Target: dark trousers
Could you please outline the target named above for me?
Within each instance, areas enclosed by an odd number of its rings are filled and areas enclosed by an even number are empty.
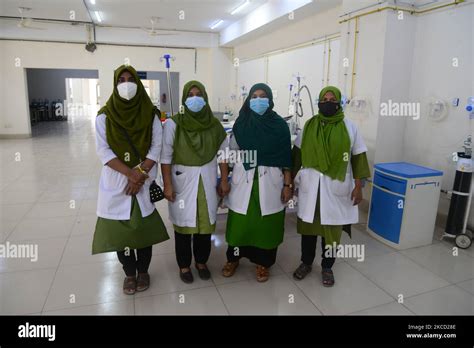
[[[210,255],[211,249],[211,234],[182,234],[175,231],[175,249],[177,261],[179,268],[189,268],[191,264],[193,254],[196,263],[203,264],[207,263]]]
[[[122,265],[125,272],[127,276],[136,276],[137,270],[139,274],[140,273],[147,273],[151,261],[152,255],[152,246],[136,250],[136,255],[134,249],[127,251],[123,251],[117,252],[118,258]]]
[[[301,260],[304,264],[308,265],[312,265],[315,257],[317,241],[318,236],[306,235],[301,235],[301,249],[302,253]],[[321,240],[322,258],[321,267],[324,269],[331,269],[335,262],[335,258],[333,257],[329,258],[325,256],[325,239],[321,237],[322,241]]]

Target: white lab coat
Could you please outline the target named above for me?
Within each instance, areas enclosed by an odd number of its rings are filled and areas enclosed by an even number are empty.
[[[297,214],[299,218],[308,223],[313,223],[318,190],[320,187],[320,216],[322,225],[338,225],[353,224],[358,222],[358,207],[353,205],[351,198],[351,193],[355,186],[350,161],[348,162],[345,181],[334,180],[312,168],[301,168],[295,178],[295,184],[298,189],[298,203]],[[348,119],[344,117],[344,121],[350,137],[351,145],[351,155],[357,155],[367,151],[367,148],[360,133],[359,133],[356,125]],[[300,133],[295,141],[295,146],[301,148],[301,144],[303,132]]]
[[[216,222],[216,218],[218,205],[217,184],[217,155],[209,162],[201,166],[188,166],[177,164],[172,164],[174,139],[176,128],[176,124],[172,119],[168,119],[164,124],[163,145],[161,156],[161,164],[171,164],[171,176],[173,187],[176,197],[174,202],[168,202],[170,220],[175,225],[182,227],[196,227],[197,199],[199,179],[201,176],[207,201],[209,217],[211,225]],[[226,149],[228,142],[226,137],[222,143],[219,150],[227,153]]]
[[[106,135],[106,115],[101,113],[96,119],[96,150],[100,160],[103,165],[99,182],[99,187],[97,209],[97,215],[103,218],[115,220],[130,220],[132,196],[126,195],[125,190],[128,180],[126,176],[104,164],[117,157],[107,142]],[[150,200],[149,187],[152,181],[156,179],[162,144],[162,128],[161,121],[156,116],[153,123],[152,139],[150,149],[145,157],[156,162],[149,173],[149,177],[144,184],[136,196],[143,218],[153,213],[155,206]]]
[[[282,172],[282,168],[262,166],[258,166],[259,193],[260,207],[262,216],[273,214],[281,211],[285,208],[285,204],[281,202],[281,194],[284,183],[284,177]],[[226,205],[232,210],[243,215],[247,213],[256,167],[246,171],[242,163],[238,162],[233,166],[231,185],[231,190],[225,201]],[[233,136],[230,141],[230,150],[239,150],[239,147]]]

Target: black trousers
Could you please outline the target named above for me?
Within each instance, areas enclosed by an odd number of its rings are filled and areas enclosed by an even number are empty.
[[[123,251],[117,252],[118,258],[122,265],[125,272],[127,276],[136,276],[137,272],[140,273],[147,273],[151,261],[152,255],[152,246],[136,250],[132,249],[127,252]]]
[[[243,257],[248,258],[251,262],[268,268],[272,266],[276,262],[277,248],[267,250],[251,246],[247,246],[235,247],[229,245],[227,249],[226,254],[228,262],[235,262],[239,260]]]
[[[189,268],[191,264],[193,254],[196,263],[203,264],[207,263],[210,255],[211,249],[211,234],[182,234],[175,231],[175,249],[177,261],[179,268]]]
[[[312,265],[315,257],[317,241],[318,236],[306,235],[301,235],[301,249],[302,253],[301,260],[304,264],[308,265]],[[321,237],[322,241],[321,240],[322,258],[321,267],[324,269],[331,269],[335,262],[335,258],[333,257],[331,258],[325,257],[325,239]]]

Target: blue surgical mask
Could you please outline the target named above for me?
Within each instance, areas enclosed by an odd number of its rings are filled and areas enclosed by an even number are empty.
[[[269,107],[269,99],[267,98],[253,98],[251,99],[250,100],[250,108],[255,112],[260,115],[263,115]]]
[[[189,110],[190,110],[193,112],[198,112],[202,110],[202,109],[206,104],[206,103],[203,97],[197,96],[193,96],[195,97],[188,97],[185,102],[185,103]]]

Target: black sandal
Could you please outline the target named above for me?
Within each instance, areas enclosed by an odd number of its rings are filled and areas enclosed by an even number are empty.
[[[322,280],[323,286],[328,287],[333,287],[335,282],[334,275],[331,269],[323,269],[322,272]]]
[[[183,282],[188,284],[193,283],[194,279],[191,270],[188,271],[183,273],[181,269],[180,268],[179,274],[180,272],[180,277]]]
[[[211,278],[211,274],[206,264],[200,264],[198,265],[197,262],[195,266],[198,272],[199,276],[202,280],[208,280]],[[199,266],[203,267],[204,268],[200,268]]]
[[[303,263],[302,262],[298,268],[297,268],[293,274],[294,279],[298,280],[302,280],[303,279],[312,271],[312,267],[311,265],[307,265]]]

